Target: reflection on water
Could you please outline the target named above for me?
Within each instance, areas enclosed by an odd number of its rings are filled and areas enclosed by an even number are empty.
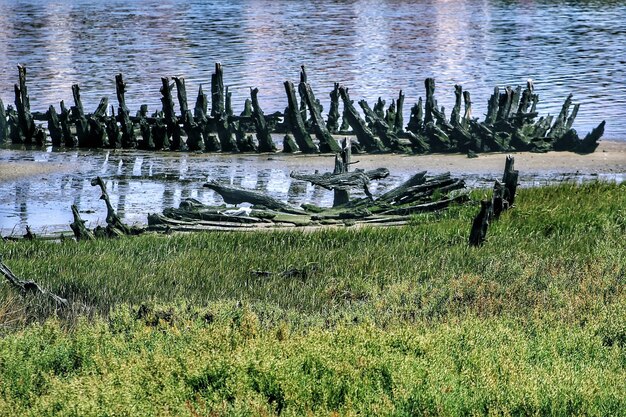
[[[626,118],[620,117],[626,104],[626,96],[620,87],[626,84],[626,0],[601,1],[393,0],[277,0],[187,0],[99,1],[91,0],[0,0],[0,96],[6,104],[13,102],[13,84],[17,78],[16,63],[28,65],[32,108],[41,111],[63,99],[71,103],[71,84],[79,82],[85,108],[93,111],[104,94],[114,103],[114,75],[122,71],[128,84],[127,102],[133,111],[145,102],[152,109],[159,108],[160,76],[184,75],[191,100],[200,84],[209,84],[214,61],[223,62],[225,83],[232,88],[234,108],[241,108],[251,86],[260,88],[259,98],[266,112],[282,111],[286,105],[282,81],[297,78],[300,63],[309,67],[309,78],[326,109],[334,81],[349,85],[354,97],[372,101],[381,96],[389,101],[403,88],[406,94],[406,112],[423,92],[423,79],[430,76],[437,78],[439,103],[451,110],[454,84],[459,83],[472,93],[475,115],[484,113],[488,97],[494,85],[523,85],[528,77],[533,78],[541,99],[539,111],[555,113],[571,91],[576,101],[583,103],[575,126],[582,135],[603,119],[608,119],[606,137],[622,140],[626,137]]]
[[[223,204],[221,197],[202,185],[209,179],[236,186],[260,191],[296,206],[306,202],[328,207],[332,205],[333,193],[305,182],[291,179],[288,175],[292,170],[329,172],[334,165],[333,156],[319,156],[267,155],[201,155],[177,153],[117,151],[86,151],[52,152],[48,151],[3,150],[0,154],[0,162],[38,161],[51,164],[71,164],[72,172],[49,174],[0,184],[0,234],[24,234],[26,225],[30,225],[35,233],[69,231],[69,224],[72,220],[70,205],[75,204],[90,227],[105,223],[106,211],[104,203],[99,198],[99,188],[91,186],[90,180],[99,175],[105,180],[112,205],[125,222],[146,224],[148,213],[162,212],[167,207],[177,207],[182,199],[195,198],[206,204],[217,205]],[[540,173],[522,172],[520,180],[522,186],[537,185],[560,180],[577,180],[602,179],[624,181],[626,177],[623,173],[603,174],[557,174],[544,171]],[[404,164],[401,168],[390,166],[390,177],[372,183],[370,189],[375,196],[397,185],[422,168]],[[489,187],[500,173],[498,168],[495,172],[467,171],[453,174],[465,179],[469,187]],[[364,169],[378,168],[380,164],[374,158],[356,165]],[[451,168],[447,162],[438,169],[429,169],[432,176]],[[363,192],[353,192],[354,196],[364,197]]]

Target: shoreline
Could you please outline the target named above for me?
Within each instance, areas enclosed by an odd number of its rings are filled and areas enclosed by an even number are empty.
[[[584,155],[568,152],[531,153],[527,152],[501,153],[484,153],[475,158],[470,158],[462,154],[438,154],[416,155],[390,154],[353,154],[353,161],[359,161],[357,168],[368,169],[387,167],[393,172],[414,172],[424,170],[434,173],[448,171],[454,174],[471,174],[480,175],[499,173],[502,169],[504,156],[509,154],[515,157],[516,168],[525,174],[534,173],[557,177],[562,175],[582,173],[587,175],[602,174],[614,174],[626,173],[626,142],[614,141],[601,141],[597,150],[593,153]],[[16,161],[12,160],[8,162],[0,161],[0,183],[23,180],[40,175],[66,173],[75,171],[80,162],[58,162]],[[329,154],[313,155],[275,153],[277,154],[242,154],[236,156],[242,158],[258,158],[259,163],[266,161],[280,162],[286,170],[313,171],[328,172],[332,167],[330,161],[333,156]],[[187,154],[187,157],[196,160],[202,158],[233,159],[234,155],[228,154]],[[166,159],[183,155],[179,153],[164,152],[155,156]],[[119,153],[142,152],[141,151],[123,151]]]

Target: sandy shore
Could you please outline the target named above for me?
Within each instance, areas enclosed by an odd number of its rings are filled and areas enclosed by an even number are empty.
[[[75,166],[75,164],[52,163],[46,162],[0,162],[0,183],[22,179],[27,179],[31,177],[53,173],[64,172],[70,172]]]
[[[626,174],[626,142],[601,141],[598,149],[593,154],[583,155],[567,152],[551,152],[543,154],[529,153],[511,153],[516,157],[515,166],[520,172],[558,175],[575,173],[596,174]],[[421,170],[432,172],[450,171],[454,174],[472,174],[481,175],[501,172],[505,154],[482,154],[477,158],[470,158],[461,154],[444,155],[440,154],[419,156],[387,154],[379,155],[354,155],[353,160],[359,161],[357,167],[365,169],[380,167],[387,167],[393,172],[415,172]],[[53,173],[68,173],[76,169],[76,163],[46,162],[0,162],[0,183]],[[263,166],[265,161],[273,161],[272,165],[278,165],[283,169],[305,171],[319,170],[324,173],[332,168],[329,162],[333,156],[326,155],[316,156],[279,154],[271,155],[257,155],[259,167]],[[207,158],[207,155],[192,155],[194,159]],[[162,153],[163,158],[174,157],[172,153]],[[245,155],[252,159],[256,155]]]

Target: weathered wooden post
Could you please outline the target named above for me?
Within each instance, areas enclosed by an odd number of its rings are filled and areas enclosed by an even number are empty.
[[[396,116],[394,125],[393,129],[395,133],[403,133],[404,129],[403,108],[405,96],[402,90],[400,90],[398,98],[396,102]]]
[[[338,143],[332,136],[326,126],[319,109],[313,92],[309,84],[304,82],[300,84],[302,93],[306,102],[314,128],[315,134],[319,142],[319,148],[321,152],[338,152],[341,150]]]
[[[180,128],[178,120],[175,114],[173,101],[171,91],[170,81],[169,77],[162,77],[162,86],[160,90],[162,96],[161,100],[162,102],[163,116],[164,122],[167,127],[167,140],[170,144],[170,150],[181,150],[182,145]]]
[[[258,152],[276,152],[277,149],[273,141],[265,119],[264,114],[258,102],[258,89],[256,88],[251,89],[251,98],[253,110],[252,116],[254,121],[258,143]]]
[[[295,92],[295,87],[291,81],[285,81],[284,84],[288,101],[288,105],[285,117],[288,121],[289,126],[298,146],[303,153],[317,153],[318,151],[317,147],[313,142],[309,134],[306,129],[299,110]]]
[[[23,143],[30,144],[37,133],[35,123],[30,108],[30,102],[26,82],[26,67],[22,65],[18,65],[19,83],[14,85],[15,101],[18,119],[17,129],[17,133],[14,137],[18,143]]]
[[[345,87],[340,86],[339,91],[342,98],[348,121],[355,133],[360,144],[369,152],[382,152],[385,148],[381,141],[376,137],[373,134],[355,108],[349,96],[348,91]]]
[[[3,144],[7,142],[8,138],[8,132],[7,113],[6,115],[4,104],[0,98],[0,144]]]
[[[338,132],[339,128],[339,120],[340,116],[339,111],[339,100],[340,96],[339,91],[339,84],[334,82],[334,89],[330,92],[330,96],[331,102],[329,112],[327,118],[327,127],[330,132],[334,134]]]
[[[125,100],[126,83],[122,80],[124,79],[121,73],[115,76],[116,84],[116,92],[118,103],[118,119],[119,119],[122,136],[122,148],[137,148],[137,140],[135,136],[134,127],[130,117],[129,111],[126,105]]]
[[[473,221],[472,228],[470,233],[469,242],[470,246],[474,246],[477,247],[482,245],[486,239],[488,229],[490,221],[493,215],[492,206],[492,202],[489,200],[481,200],[481,209]]]

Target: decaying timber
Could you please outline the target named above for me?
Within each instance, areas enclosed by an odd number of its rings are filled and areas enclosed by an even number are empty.
[[[336,197],[332,208],[323,208],[304,203],[300,209],[259,192],[212,182],[203,185],[218,193],[229,206],[207,206],[194,199],[183,200],[178,208],[168,208],[161,214],[149,214],[148,219],[149,229],[157,231],[239,230],[252,230],[260,228],[332,225],[376,224],[393,225],[407,224],[412,214],[442,210],[453,204],[462,204],[468,201],[468,195],[461,190],[465,187],[463,180],[451,177],[450,173],[429,177],[422,171],[399,186],[376,197],[369,192],[367,185],[371,182],[387,177],[390,172],[385,168],[366,171],[361,170],[347,171],[347,167],[351,164],[349,156],[349,141],[345,141],[342,152],[335,157],[335,168],[332,173],[316,174],[291,173],[292,178],[331,190],[346,192],[341,197]],[[350,199],[349,190],[363,189],[366,197]]]
[[[474,219],[472,225],[469,238],[469,242],[470,246],[480,246],[485,242],[489,225],[493,220],[497,220],[503,212],[513,207],[518,183],[519,172],[514,169],[514,158],[508,155],[506,158],[502,182],[495,180],[491,200],[481,200],[481,209]]]
[[[19,290],[23,294],[32,293],[48,297],[60,306],[67,306],[67,300],[42,288],[37,282],[30,280],[26,281],[24,280],[20,280],[2,260],[0,260],[0,272],[4,276],[11,286]]]
[[[211,81],[211,109],[209,114],[207,97],[200,88],[194,111],[188,108],[186,88],[183,77],[161,78],[162,108],[150,116],[145,105],[132,117],[125,101],[126,84],[121,73],[115,77],[116,93],[118,101],[117,116],[113,108],[107,115],[107,100],[103,99],[94,113],[85,113],[80,98],[80,86],[72,85],[74,104],[69,112],[61,101],[60,113],[51,105],[45,113],[31,112],[24,65],[18,66],[19,82],[14,85],[15,107],[0,103],[0,142],[41,146],[49,142],[55,147],[167,149],[177,151],[210,152],[277,152],[271,134],[292,134],[299,149],[304,153],[326,152],[337,153],[341,150],[333,134],[349,134],[357,137],[351,144],[355,151],[425,153],[435,152],[466,153],[528,151],[532,152],[567,151],[586,153],[594,152],[604,132],[604,121],[581,139],[572,127],[581,104],[574,104],[571,93],[566,99],[558,115],[539,117],[537,110],[538,98],[532,80],[527,82],[526,88],[496,87],[488,102],[485,119],[481,121],[473,117],[470,93],[458,85],[454,86],[455,101],[449,119],[435,97],[435,78],[427,78],[424,83],[425,93],[411,109],[409,123],[404,127],[403,111],[405,98],[403,90],[386,108],[386,101],[380,98],[371,109],[365,100],[359,100],[365,119],[358,112],[349,96],[348,87],[335,83],[330,95],[330,107],[326,122],[322,116],[322,105],[315,97],[304,68],[300,72],[299,94],[301,99],[298,105],[294,85],[289,80],[285,84],[288,104],[285,112],[264,115],[257,97],[258,89],[251,89],[252,94],[240,116],[235,116],[232,107],[232,94],[224,84],[223,67],[217,62]],[[172,98],[174,84],[177,90],[178,111]],[[292,142],[286,141],[286,152],[296,152]],[[37,125],[37,121],[47,122],[47,128]],[[254,132],[258,141],[249,138]],[[313,133],[317,143],[310,140]],[[339,127],[339,114],[343,121]],[[343,103],[342,114],[338,108]]]

